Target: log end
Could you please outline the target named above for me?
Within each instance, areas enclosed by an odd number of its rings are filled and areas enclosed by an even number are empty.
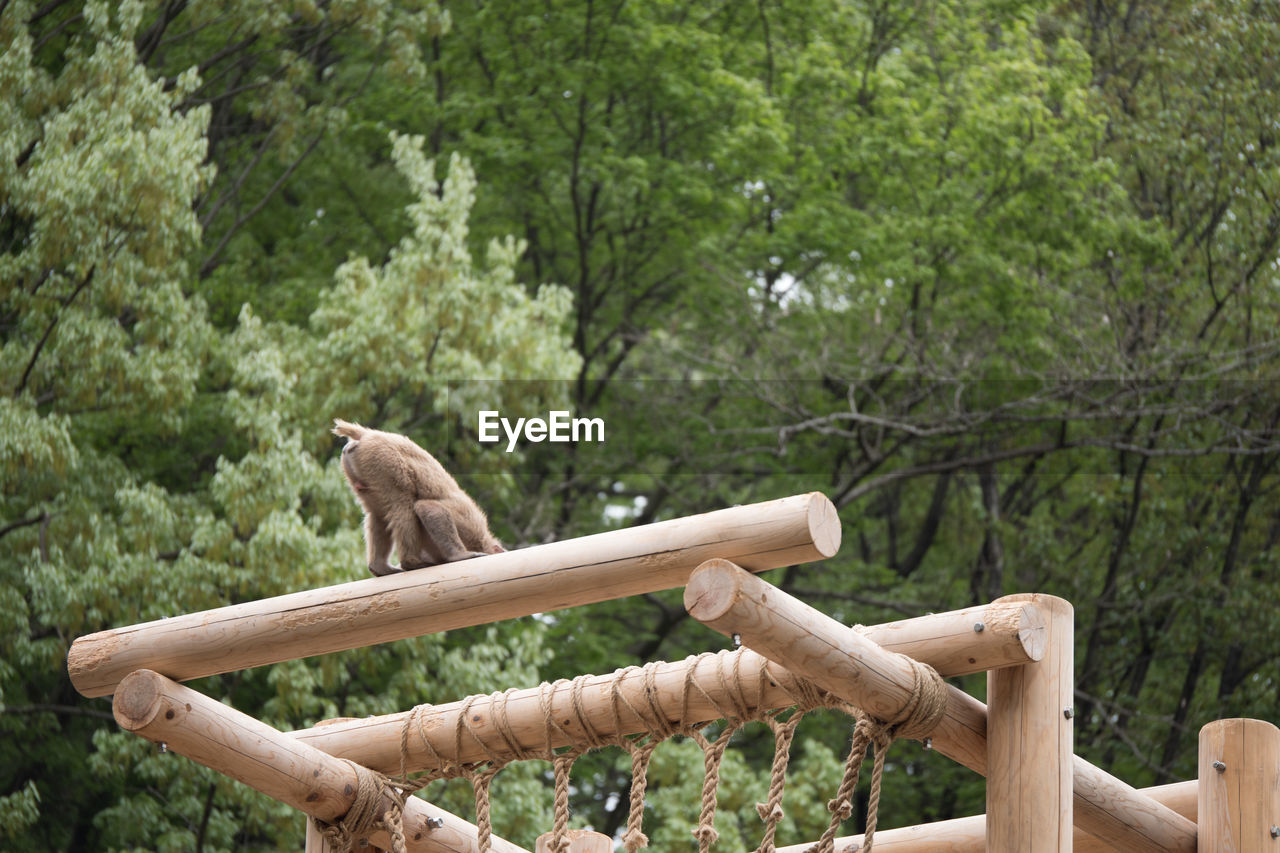
[[[152,670],[137,670],[126,676],[116,688],[113,700],[113,713],[118,724],[127,731],[139,731],[151,723],[159,713],[163,704],[162,676]]]
[[[741,581],[746,571],[728,560],[716,558],[704,562],[692,573],[684,593],[684,604],[688,613],[699,621],[706,623],[715,621],[731,610],[741,594]]]
[[[837,553],[842,539],[842,529],[836,508],[829,498],[818,492],[812,492],[808,509],[808,527],[814,545],[824,558],[832,557]]]
[[[1020,607],[1017,638],[1031,661],[1041,661],[1045,654],[1047,643],[1047,631],[1044,617],[1040,609],[1031,604]]]
[[[114,631],[107,630],[83,636],[74,640],[67,654],[67,671],[73,686],[83,695],[90,698],[108,695],[112,692],[111,686],[103,686],[98,675],[99,671],[109,663],[119,644]]]

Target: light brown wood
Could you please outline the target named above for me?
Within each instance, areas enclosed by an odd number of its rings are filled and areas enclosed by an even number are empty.
[[[566,832],[568,843],[566,853],[613,853],[612,839],[607,835],[587,829],[571,829]],[[550,853],[552,843],[554,839],[554,833],[547,832],[536,838],[535,853]]]
[[[1210,723],[1202,728],[1199,735],[1198,766],[1199,853],[1274,853],[1280,849],[1280,785],[1280,729],[1268,722],[1251,719],[1227,719]]]
[[[644,720],[627,709],[657,706],[667,721],[693,724],[721,718],[739,695],[752,707],[767,710],[793,705],[799,693],[792,674],[747,649],[675,662],[651,664],[651,679],[635,668],[618,680],[617,690],[624,700],[615,719],[613,697],[615,675],[582,676],[580,700],[592,731],[604,736],[634,734],[649,730]],[[483,759],[487,752],[472,738],[454,737],[464,708],[472,731],[498,755],[513,754],[494,726],[499,710],[512,740],[522,751],[545,746],[546,728],[542,712],[544,692],[565,733],[553,732],[552,746],[559,747],[588,739],[573,707],[568,683],[553,686],[471,698],[423,710],[415,721],[406,764],[411,773],[436,768],[442,760],[467,763]],[[1033,606],[1017,602],[1005,605],[991,605],[857,629],[871,641],[886,640],[898,648],[908,648],[946,676],[1030,661],[1033,654],[1043,654],[1044,620]],[[312,729],[294,735],[325,751],[388,773],[399,772],[401,733],[408,712],[354,720],[324,721]],[[691,680],[698,687],[685,698],[684,687]],[[977,633],[972,626],[980,623],[989,626]],[[954,654],[953,644],[963,649],[963,654]],[[757,675],[766,666],[767,679]]]
[[[68,655],[68,672],[75,687],[85,696],[108,696],[130,671],[145,668],[184,680],[680,586],[700,562],[712,557],[727,557],[756,572],[832,556],[839,547],[841,528],[833,504],[819,492],[796,496],[476,558],[380,578],[372,578],[97,633],[76,639]]]
[[[352,806],[357,786],[356,772],[347,761],[335,758],[236,710],[154,672],[141,669],[122,681],[112,703],[116,719],[123,728],[246,784],[279,801],[327,822],[343,817]],[[478,853],[477,827],[418,798],[410,797],[404,807],[404,824],[408,849],[414,853]],[[510,842],[494,837],[492,850],[496,853],[528,853]],[[369,837],[370,844],[390,849],[390,837],[383,831]],[[430,821],[440,821],[440,826],[431,826]]]
[[[1069,602],[1053,596],[1028,594],[998,600],[1033,603],[1046,619],[1046,653],[1041,661],[991,671],[988,676],[986,849],[992,853],[1070,853],[1072,848],[1073,754],[1072,704],[1074,700],[1073,657],[1074,610]]]
[[[979,815],[894,829],[880,829],[875,834],[874,849],[878,853],[986,853],[986,815]],[[1195,780],[1139,790],[1141,794],[1163,804],[1188,819],[1195,820],[1197,783]],[[1127,848],[1117,848],[1077,828],[1073,837],[1073,853],[1127,853]],[[854,853],[862,848],[863,835],[836,838],[834,853]],[[805,853],[813,847],[811,842],[778,847],[776,853]]]
[[[329,846],[324,837],[309,816],[305,820],[306,826],[306,833],[304,853],[331,853]]]
[[[861,635],[728,562],[716,559],[698,567],[685,591],[685,604],[691,615],[726,635],[739,634],[745,646],[875,715],[893,716],[909,694],[912,681],[908,665]],[[1072,759],[1075,825],[1128,851],[1176,851],[1190,853],[1195,849],[1195,825],[1076,756]],[[987,773],[987,710],[984,704],[949,686],[947,712],[931,736],[933,748],[981,774]]]
[[[985,605],[871,626],[857,627],[858,632],[886,650],[899,653],[928,664],[944,676],[951,677],[1014,666],[1042,659],[1045,649],[1045,618],[1031,602],[1001,600]]]

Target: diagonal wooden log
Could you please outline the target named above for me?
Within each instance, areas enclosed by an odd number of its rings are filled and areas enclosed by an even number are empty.
[[[68,670],[74,687],[87,697],[110,695],[123,677],[137,669],[152,669],[179,681],[670,588],[684,584],[693,568],[710,557],[727,557],[756,572],[832,556],[839,547],[841,530],[834,506],[821,493],[811,493],[430,567],[94,633],[75,640],[68,654]]]
[[[410,773],[437,768],[441,761],[467,763],[483,760],[490,753],[511,757],[510,742],[525,751],[546,748],[547,729],[543,707],[547,704],[559,726],[551,732],[552,748],[590,741],[590,734],[609,738],[651,731],[655,714],[669,724],[695,724],[722,718],[739,701],[758,712],[791,706],[804,691],[794,675],[746,648],[603,675],[580,676],[574,690],[569,682],[461,700],[419,710],[411,722],[405,763]],[[905,650],[949,676],[1019,665],[1038,659],[1044,653],[1044,620],[1037,608],[1026,601],[981,606],[857,629],[862,635],[882,646]],[[323,750],[387,773],[399,772],[402,736],[410,711],[361,719],[330,722],[293,735]],[[577,707],[584,710],[585,725],[579,720]],[[644,718],[631,709],[644,709]],[[461,725],[466,736],[457,737]]]
[[[911,664],[904,656],[886,651],[867,638],[725,560],[713,559],[696,569],[685,591],[686,610],[701,622],[726,635],[738,634],[745,645],[880,719],[894,719],[910,695],[913,679]],[[1072,761],[1075,825],[1103,841],[1128,851],[1193,853],[1197,842],[1194,824],[1076,756]],[[933,748],[985,776],[987,769],[986,706],[949,685],[947,711],[931,737]]]
[[[330,822],[343,818],[353,805],[358,785],[356,772],[349,762],[336,758],[215,700],[152,671],[140,670],[124,678],[114,696],[113,708],[116,719],[123,728],[244,783],[311,816]],[[410,853],[479,853],[477,827],[418,798],[409,797],[403,811],[407,847]],[[529,853],[522,848],[496,836],[492,838],[494,853]],[[386,832],[376,832],[369,837],[369,843],[390,850],[392,841]]]

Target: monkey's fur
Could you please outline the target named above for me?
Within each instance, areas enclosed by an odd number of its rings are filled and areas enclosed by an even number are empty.
[[[333,433],[348,438],[340,458],[346,479],[365,510],[365,532],[369,570],[375,577],[505,551],[489,530],[485,514],[434,457],[407,437],[335,419]],[[398,567],[389,562],[393,544],[401,562]]]

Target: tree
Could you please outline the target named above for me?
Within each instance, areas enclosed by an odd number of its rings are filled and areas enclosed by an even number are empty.
[[[88,631],[344,580],[360,562],[359,514],[338,473],[327,428],[334,414],[373,418],[412,430],[414,418],[453,418],[442,386],[452,371],[510,379],[570,376],[578,364],[560,330],[572,305],[563,290],[548,286],[532,297],[513,277],[516,242],[494,243],[485,264],[474,263],[466,239],[474,182],[466,162],[456,158],[441,184],[413,138],[395,139],[393,157],[415,197],[407,212],[413,230],[378,264],[357,255],[338,268],[306,327],[260,318],[246,305],[235,327],[222,332],[207,320],[204,300],[191,289],[202,238],[194,204],[214,173],[205,162],[209,107],[185,108],[200,81],[196,68],[166,82],[139,62],[140,5],[83,7],[84,25],[54,64],[41,60],[28,23],[39,15],[17,3],[2,16],[4,105],[0,316],[4,317],[0,447],[2,644],[3,830],[12,843],[44,849],[222,849],[297,844],[298,815],[216,775],[163,755],[114,727],[105,703],[77,698],[62,671],[68,643]],[[406,707],[429,697],[530,680],[545,656],[538,622],[459,635],[465,656],[441,637],[208,680],[201,687],[285,728],[327,716]],[[536,382],[509,385],[510,400],[543,392]],[[513,774],[516,790],[536,784],[531,770]],[[410,677],[417,668],[433,671],[432,687]]]

